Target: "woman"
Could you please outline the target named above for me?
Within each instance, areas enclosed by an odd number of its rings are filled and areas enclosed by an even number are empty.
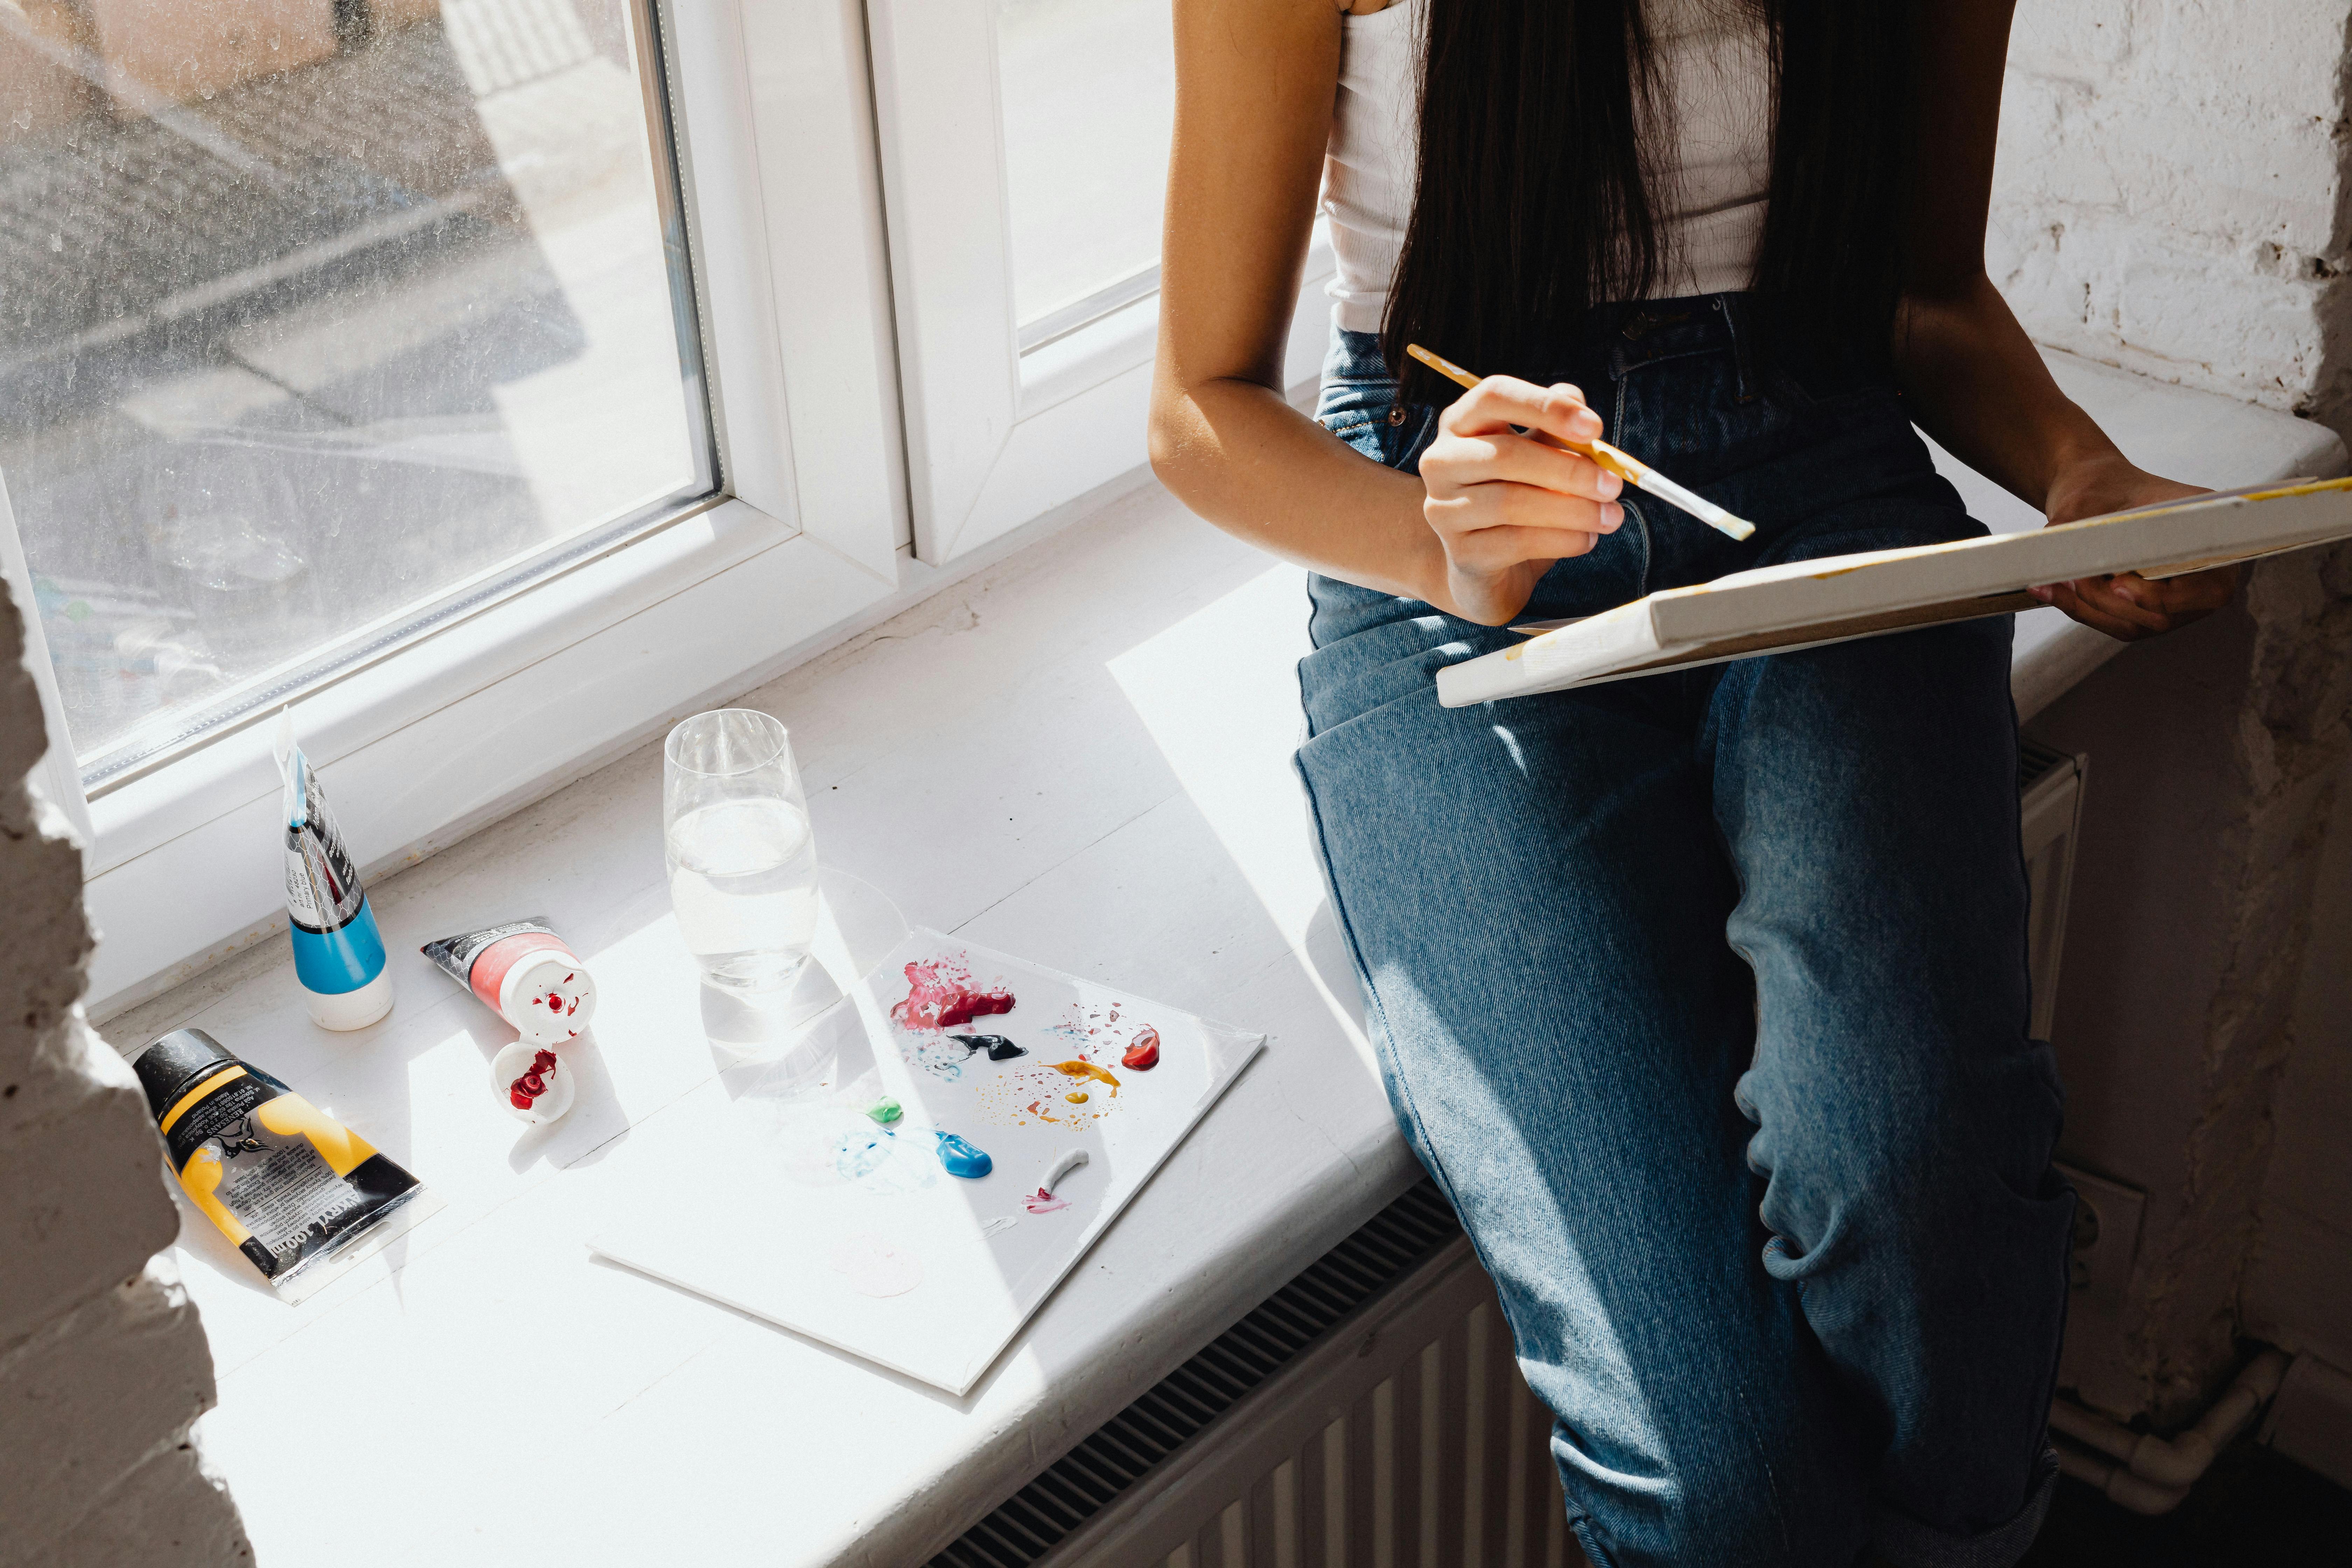
[[[2006,617],[1473,708],[1439,707],[1434,670],[1512,643],[1511,619],[1576,616],[1757,564],[1977,535],[1912,424],[2059,521],[2190,492],[2135,468],[2058,389],[1982,270],[1983,242],[2011,0],[1175,0],[1179,87],[1151,442],[1156,470],[1204,518],[1314,571],[1300,769],[1397,1117],[1495,1275],[1525,1374],[1559,1417],[1553,1444],[1578,1535],[1595,1564],[2007,1564],[2029,1545],[2054,1475],[2043,1433],[2063,1314],[2071,1195],[2050,1164],[2062,1099],[2049,1047],[2031,1039]],[[1320,185],[1339,265],[1335,333],[1316,421],[1284,403],[1279,365]],[[2052,586],[2042,596],[2118,637],[2161,632],[2227,601],[2227,574],[2151,584],[2129,577]],[[1759,526],[1738,544],[1522,430],[1584,439],[1601,434]],[[1493,375],[1463,395],[1402,357],[1410,341]]]

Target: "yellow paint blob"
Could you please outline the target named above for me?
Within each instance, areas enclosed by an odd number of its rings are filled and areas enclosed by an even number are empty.
[[[1108,1071],[1092,1063],[1082,1060],[1073,1060],[1050,1064],[1054,1069],[1074,1078],[1097,1079],[1116,1089],[1119,1087],[1119,1080]]]
[[[1065,1097],[1068,1102],[1075,1104],[1086,1103],[1089,1099],[1088,1094],[1083,1091],[1070,1093]]]

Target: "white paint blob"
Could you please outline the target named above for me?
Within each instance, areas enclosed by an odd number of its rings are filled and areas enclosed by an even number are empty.
[[[1090,1156],[1086,1150],[1078,1149],[1066,1152],[1058,1157],[1041,1184],[1040,1191],[1048,1194],[1054,1193],[1061,1180],[1070,1173],[1090,1163]]]

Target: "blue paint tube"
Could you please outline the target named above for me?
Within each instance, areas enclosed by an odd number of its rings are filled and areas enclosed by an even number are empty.
[[[312,1021],[330,1030],[355,1030],[374,1023],[390,1010],[394,997],[384,949],[373,913],[310,763],[294,741],[289,714],[281,714],[273,749],[283,778],[285,880],[290,935],[298,978],[306,994]]]

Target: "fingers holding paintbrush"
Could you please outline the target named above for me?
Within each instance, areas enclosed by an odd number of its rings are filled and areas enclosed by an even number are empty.
[[[1590,425],[1578,421],[1575,434],[1559,434],[1537,426],[1531,438],[1580,456],[1622,480],[1659,497],[1734,540],[1746,540],[1754,533],[1754,525],[1665,478],[1638,459],[1601,439],[1601,420],[1587,408]],[[1417,344],[1409,344],[1409,354],[1466,389],[1475,391],[1482,385],[1482,379]]]
[[[1446,576],[1442,600],[1465,619],[1498,626],[1521,613],[1540,577],[1558,560],[1583,555],[1622,523],[1623,480],[1576,448],[1577,440],[1598,434],[1601,423],[1571,386],[1545,388],[1499,375],[1483,382],[1443,410],[1436,437],[1421,454],[1417,468],[1424,489],[1423,513],[1444,552]]]

